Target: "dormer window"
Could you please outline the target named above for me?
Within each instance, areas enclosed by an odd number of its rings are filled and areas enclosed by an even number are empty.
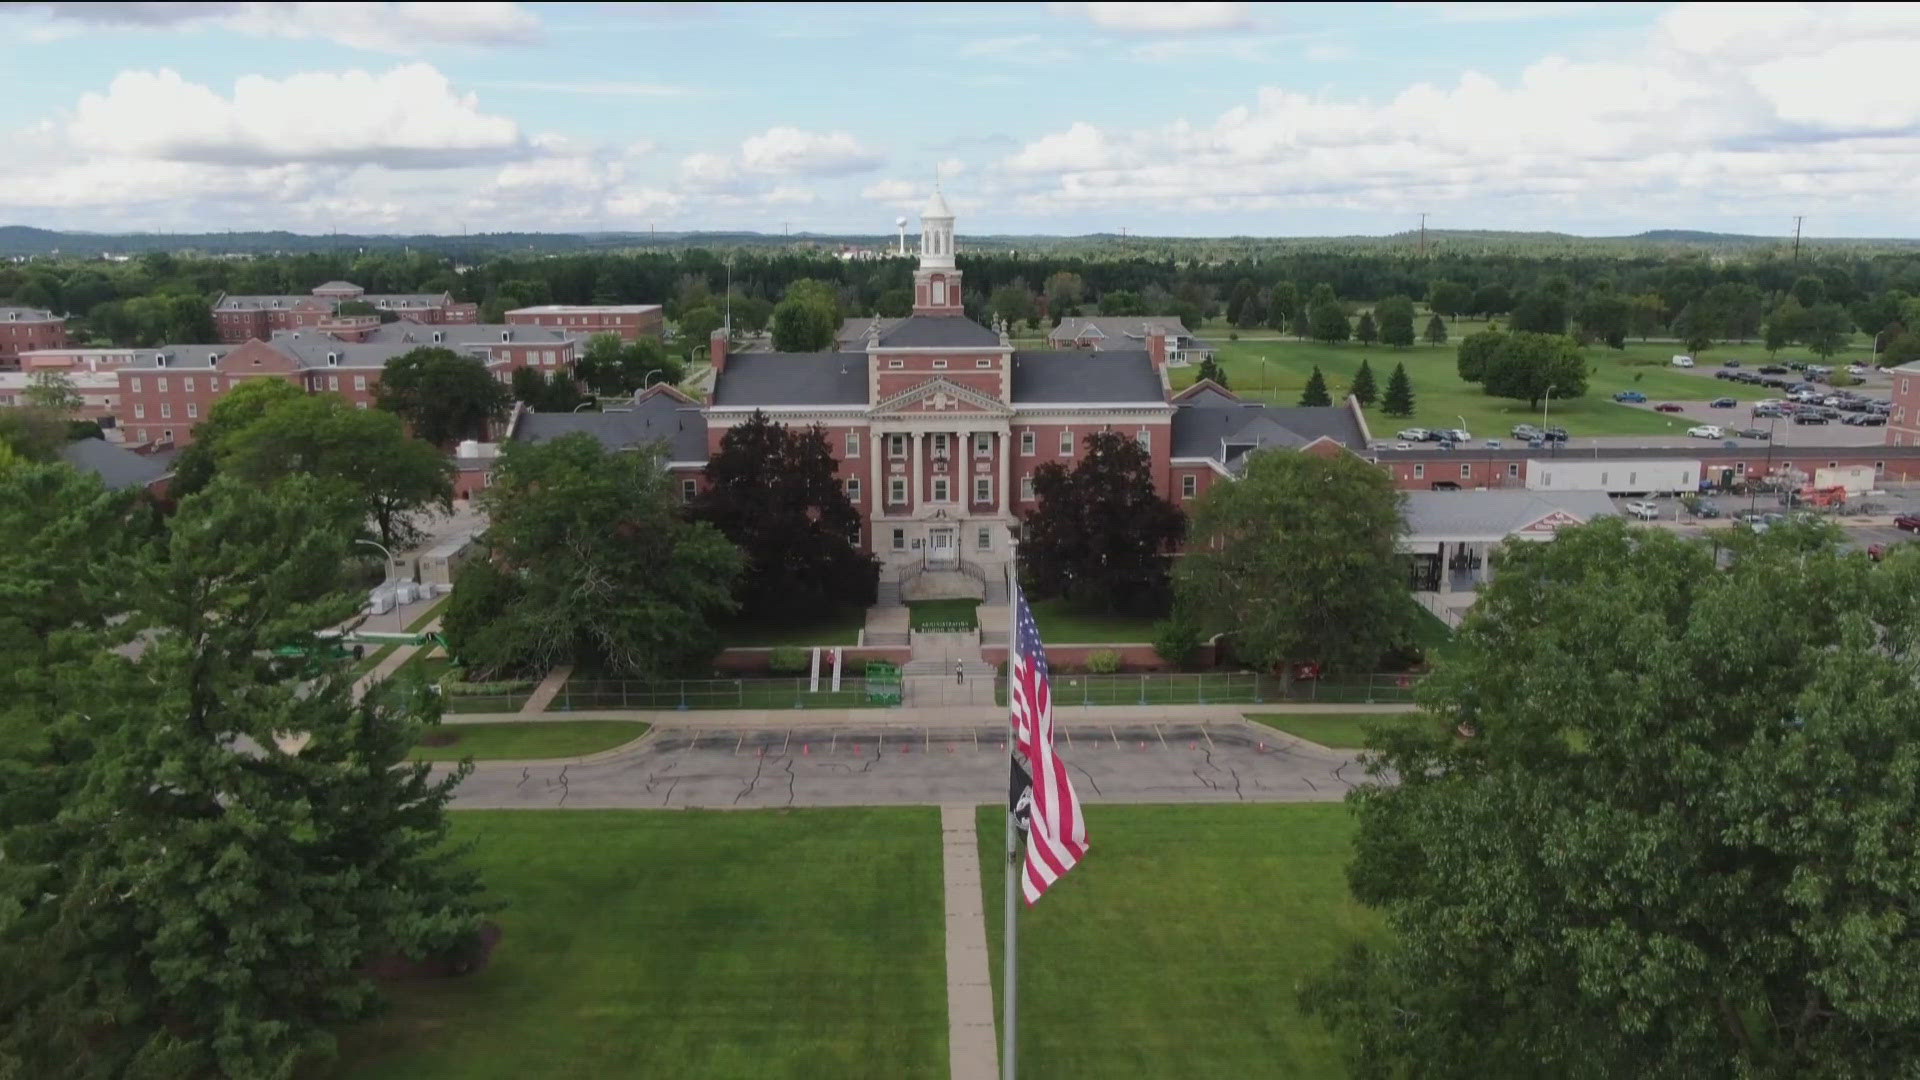
[[[326,358],[328,366],[338,366],[338,354],[334,352],[329,352]]]
[[[218,358],[218,353],[209,352],[207,355],[207,360],[210,365],[216,363]]]
[[[501,333],[501,342],[511,342],[511,330],[503,330]]]
[[[167,366],[167,357],[163,354],[157,354],[155,357],[156,366],[163,368]]]
[[[441,343],[444,339],[444,334],[440,331],[435,331],[432,335],[432,341],[435,343]]]

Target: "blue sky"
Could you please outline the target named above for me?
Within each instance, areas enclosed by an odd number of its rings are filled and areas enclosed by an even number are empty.
[[[1317,235],[1403,231],[1425,211],[1434,227],[1544,229],[1599,234],[1682,227],[1780,234],[1802,213],[1812,235],[1913,235],[1916,213],[1909,191],[1920,141],[1920,83],[1892,77],[1920,49],[1920,5],[1390,4],[1024,4],[952,5],[0,3],[14,151],[0,162],[0,221],[62,228],[398,231],[640,229],[882,230],[920,204],[937,170],[966,232]]]

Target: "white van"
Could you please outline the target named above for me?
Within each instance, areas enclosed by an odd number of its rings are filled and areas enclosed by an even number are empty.
[[[1685,355],[1677,355],[1672,357],[1670,362],[1672,366],[1680,368],[1693,368],[1696,364],[1692,357]]]

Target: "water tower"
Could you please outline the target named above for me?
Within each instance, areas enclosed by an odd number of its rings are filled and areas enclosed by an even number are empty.
[[[907,255],[905,244],[905,235],[908,219],[904,216],[900,216],[895,219],[898,232],[898,241],[897,254],[903,256]]]

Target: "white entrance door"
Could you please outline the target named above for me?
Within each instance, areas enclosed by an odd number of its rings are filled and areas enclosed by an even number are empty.
[[[950,527],[937,527],[930,530],[928,559],[929,563],[950,565],[957,562],[957,529]]]

